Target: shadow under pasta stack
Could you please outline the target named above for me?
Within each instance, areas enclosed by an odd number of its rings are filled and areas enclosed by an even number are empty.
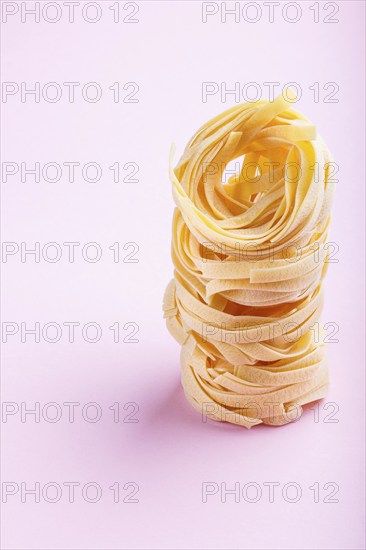
[[[323,300],[322,283],[327,264],[327,235],[334,184],[329,176],[331,158],[326,146],[309,120],[291,108],[290,91],[271,101],[240,104],[216,117],[200,128],[187,146],[176,168],[170,172],[176,206],[173,222],[172,256],[175,268],[174,278],[167,287],[163,304],[168,329],[181,346],[182,383],[188,400],[200,413],[213,419],[251,427],[257,424],[282,425],[298,419],[302,412],[302,406],[325,397],[328,381],[328,374],[322,333],[319,323]],[[236,159],[240,169],[225,181],[227,164]]]

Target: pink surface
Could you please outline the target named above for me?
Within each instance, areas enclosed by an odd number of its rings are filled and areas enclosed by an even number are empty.
[[[3,162],[28,163],[98,162],[104,172],[99,182],[84,182],[78,171],[73,183],[64,171],[59,182],[35,181],[29,175],[23,183],[18,173],[2,183],[3,207],[3,241],[31,246],[57,242],[63,255],[56,263],[28,256],[22,263],[20,252],[3,259],[3,332],[14,322],[20,329],[3,344],[2,491],[17,490],[2,503],[2,548],[7,549],[91,549],[164,548],[215,549],[363,549],[364,373],[363,339],[364,259],[364,81],[363,76],[364,2],[339,2],[338,23],[324,23],[325,7],[320,1],[320,22],[315,24],[309,2],[301,2],[302,18],[291,25],[280,16],[270,23],[262,2],[263,16],[257,23],[220,21],[220,13],[201,22],[201,2],[139,2],[138,24],[113,23],[112,2],[99,2],[102,19],[91,25],[76,12],[74,24],[67,21],[64,4],[60,22],[21,22],[19,12],[2,25],[3,82],[77,83],[98,82],[104,92],[100,101],[88,104],[77,90],[74,104],[63,97],[55,103],[12,95],[2,104],[4,133]],[[316,123],[340,167],[330,238],[340,248],[325,280],[326,302],[322,321],[339,325],[338,342],[327,345],[332,384],[327,399],[314,411],[307,411],[299,422],[280,428],[257,427],[249,431],[231,425],[206,422],[186,403],[180,386],[179,347],[166,331],[161,309],[163,292],[172,274],[170,244],[173,204],[167,170],[170,142],[175,141],[179,154],[192,133],[209,118],[234,104],[234,95],[223,104],[218,93],[201,102],[201,83],[259,83],[270,82],[298,82],[304,94],[296,107]],[[133,82],[139,83],[138,103],[115,103],[109,86],[116,83]],[[114,183],[110,167],[114,162],[139,164],[138,183]],[[21,333],[21,322],[30,328],[35,324],[56,323],[63,329],[58,342],[48,342],[55,334],[52,327],[35,344],[33,336]],[[123,259],[132,249],[122,249],[126,242],[138,243],[137,263],[114,262],[111,246],[118,241]],[[84,260],[80,249],[89,242],[97,242],[103,255],[95,264]],[[81,328],[94,321],[102,332],[98,343],[83,340]],[[37,402],[41,405],[40,421],[20,413]],[[333,88],[323,89],[329,81],[338,84],[337,103],[323,102]],[[24,491],[23,481],[28,488],[40,483],[40,503]],[[137,342],[121,342],[135,328],[127,322],[138,323]],[[65,242],[80,242],[71,264]],[[73,343],[69,342],[67,322],[78,322]],[[77,402],[74,422],[70,422],[67,402]],[[116,344],[111,326],[119,322],[122,336]],[[311,86],[319,81],[321,101],[315,102]],[[115,503],[111,485],[120,484],[120,502]],[[70,502],[67,483],[76,482],[74,502]],[[58,502],[49,502],[56,494],[52,481],[62,488]],[[203,498],[204,482],[216,493]],[[223,494],[236,486],[240,491],[238,503],[234,494]],[[114,418],[113,403],[119,403],[120,419]],[[92,503],[96,487],[101,489],[100,501]],[[135,8],[121,3],[123,16]],[[270,500],[268,483],[278,483]],[[95,422],[89,421],[97,411],[103,415]],[[56,414],[62,415],[56,423],[49,420]],[[94,338],[92,326],[86,337]],[[58,407],[43,407],[53,401]],[[319,486],[319,503],[314,493]]]

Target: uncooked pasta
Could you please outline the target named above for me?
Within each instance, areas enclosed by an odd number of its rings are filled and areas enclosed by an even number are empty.
[[[169,167],[176,207],[173,220],[172,255],[175,271],[164,297],[164,312],[169,330],[181,346],[182,382],[187,399],[203,416],[244,426],[249,428],[257,424],[280,425],[296,420],[301,416],[303,406],[326,396],[328,375],[322,331],[318,330],[323,300],[322,282],[327,266],[327,234],[334,185],[330,177],[331,157],[315,126],[289,103],[287,93],[274,100],[237,105],[203,125],[190,141],[175,169]]]

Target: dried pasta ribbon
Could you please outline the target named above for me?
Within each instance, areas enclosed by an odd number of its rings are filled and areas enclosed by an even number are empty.
[[[334,184],[329,177],[330,155],[314,125],[300,113],[290,109],[288,101],[282,95],[272,102],[262,101],[238,105],[216,117],[200,128],[187,146],[175,169],[169,167],[176,207],[173,222],[172,256],[175,268],[174,277],[166,289],[163,306],[168,328],[181,346],[182,383],[188,400],[200,413],[216,420],[229,422],[249,428],[256,424],[281,425],[298,419],[302,412],[302,406],[326,396],[328,377],[324,346],[313,327],[319,321],[323,300],[321,284],[327,267],[327,235]],[[228,163],[243,156],[242,167],[226,181],[224,177]]]

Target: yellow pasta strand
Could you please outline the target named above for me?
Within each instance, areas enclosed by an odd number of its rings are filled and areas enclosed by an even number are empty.
[[[327,147],[317,134],[315,126],[302,115],[292,109],[282,94],[272,102],[264,101],[241,104],[219,115],[200,128],[187,146],[175,169],[169,167],[176,207],[173,220],[172,256],[175,268],[174,277],[166,289],[163,307],[168,329],[181,346],[182,383],[188,400],[201,414],[218,421],[226,421],[249,428],[257,424],[282,425],[298,419],[302,412],[302,406],[325,397],[328,377],[324,346],[314,325],[319,322],[323,299],[321,284],[327,267],[327,234],[334,186],[328,175],[331,158]],[[240,170],[225,179],[227,163],[241,157],[243,161]]]

